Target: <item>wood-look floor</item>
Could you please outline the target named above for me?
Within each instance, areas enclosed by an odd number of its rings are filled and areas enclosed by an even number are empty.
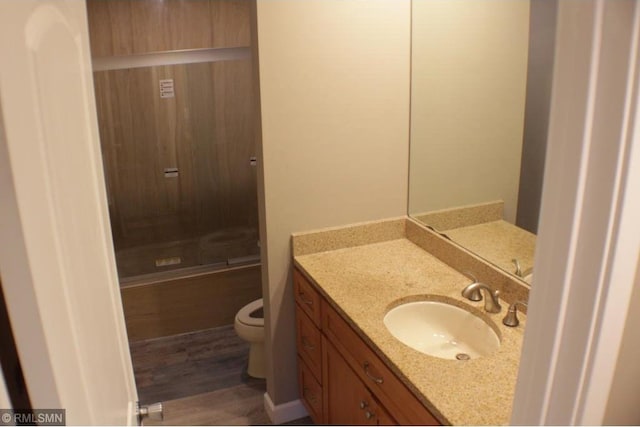
[[[174,336],[135,342],[130,344],[140,403],[145,404],[162,401],[164,406],[164,420],[160,422],[145,420],[144,425],[265,425],[271,424],[264,410],[263,396],[266,390],[265,381],[251,378],[246,375],[249,345],[236,336],[232,325],[207,330]],[[293,425],[312,425],[310,418],[306,417],[286,424]]]
[[[271,423],[264,409],[263,397],[264,391],[249,385],[241,385],[186,398],[170,401],[164,403],[164,419],[160,421],[145,420],[144,426],[159,425],[270,425]],[[308,416],[283,424],[287,425],[313,425],[312,421]]]
[[[139,399],[142,404],[173,400],[241,385],[261,388],[261,395],[265,390],[264,380],[257,380],[246,376],[246,367],[248,359],[249,345],[237,336],[232,325],[207,330],[156,339],[144,340],[130,343],[133,364]]]
[[[264,409],[263,396],[264,390],[244,384],[177,400],[164,402],[164,421],[145,421],[143,425],[266,425],[271,423]]]

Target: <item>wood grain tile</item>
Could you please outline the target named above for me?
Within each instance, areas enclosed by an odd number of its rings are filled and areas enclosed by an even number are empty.
[[[249,345],[237,336],[232,325],[207,330],[157,339],[134,342],[130,344],[135,377],[140,401],[145,404],[160,401],[167,401],[241,385],[246,385],[255,388],[264,388],[264,380],[252,379],[246,375],[246,367],[248,359]]]
[[[212,42],[214,47],[232,47],[249,46],[251,43],[250,30],[250,6],[251,2],[246,0],[216,0],[211,2]]]
[[[147,404],[162,401],[164,406],[164,420],[160,422],[145,420],[144,425],[266,425],[271,423],[264,410],[265,381],[246,376],[246,366],[248,358],[248,344],[236,336],[231,325],[204,331],[136,342],[130,344],[139,398],[142,404]],[[289,425],[313,425],[310,418],[304,417],[284,424]]]
[[[263,399],[264,389],[247,385],[239,385],[233,387],[177,400],[169,401],[164,403],[164,418],[163,422],[147,421],[143,422],[145,426],[158,425],[270,425],[271,423],[265,412]],[[312,421],[308,416],[282,424],[286,425],[313,425]]]
[[[164,407],[165,419],[161,422],[145,421],[143,425],[264,425],[269,424],[269,420],[264,410],[263,398],[264,390],[258,391],[250,387],[242,385],[216,391],[183,399],[165,402]]]
[[[257,183],[256,168],[250,165],[250,158],[256,155],[251,64],[248,60],[152,67],[94,72],[97,109],[112,229],[120,276],[127,277],[156,271],[155,259],[171,257],[183,258],[180,267],[207,264],[230,258],[258,253]],[[158,79],[174,79],[175,97],[160,99]],[[179,177],[165,178],[164,169],[177,166]]]
[[[233,324],[236,312],[245,305],[261,297],[261,270],[260,265],[241,267],[141,285],[128,286],[121,289],[123,305],[129,339],[134,341],[177,334]]]
[[[97,57],[147,53],[161,51],[204,48],[250,46],[250,1],[244,0],[88,0],[87,8],[92,56]]]

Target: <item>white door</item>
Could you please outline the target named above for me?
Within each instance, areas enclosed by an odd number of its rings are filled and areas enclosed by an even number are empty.
[[[96,119],[85,3],[81,0],[0,0],[0,267],[5,295],[28,390],[34,408],[65,408],[68,424],[130,425],[135,423],[135,403],[137,397],[129,352],[112,245]]]

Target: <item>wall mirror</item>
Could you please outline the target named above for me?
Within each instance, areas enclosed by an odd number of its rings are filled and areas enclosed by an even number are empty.
[[[511,274],[531,282],[546,146],[553,66],[555,27],[557,5],[554,0],[412,0],[411,140],[408,214]]]

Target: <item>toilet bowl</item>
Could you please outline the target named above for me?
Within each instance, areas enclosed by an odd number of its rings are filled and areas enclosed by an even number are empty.
[[[264,343],[265,334],[264,329],[263,298],[252,302],[246,305],[239,310],[235,317],[234,328],[239,337],[250,343],[250,348],[249,361],[247,372],[249,376],[256,378],[265,378],[265,366]]]

